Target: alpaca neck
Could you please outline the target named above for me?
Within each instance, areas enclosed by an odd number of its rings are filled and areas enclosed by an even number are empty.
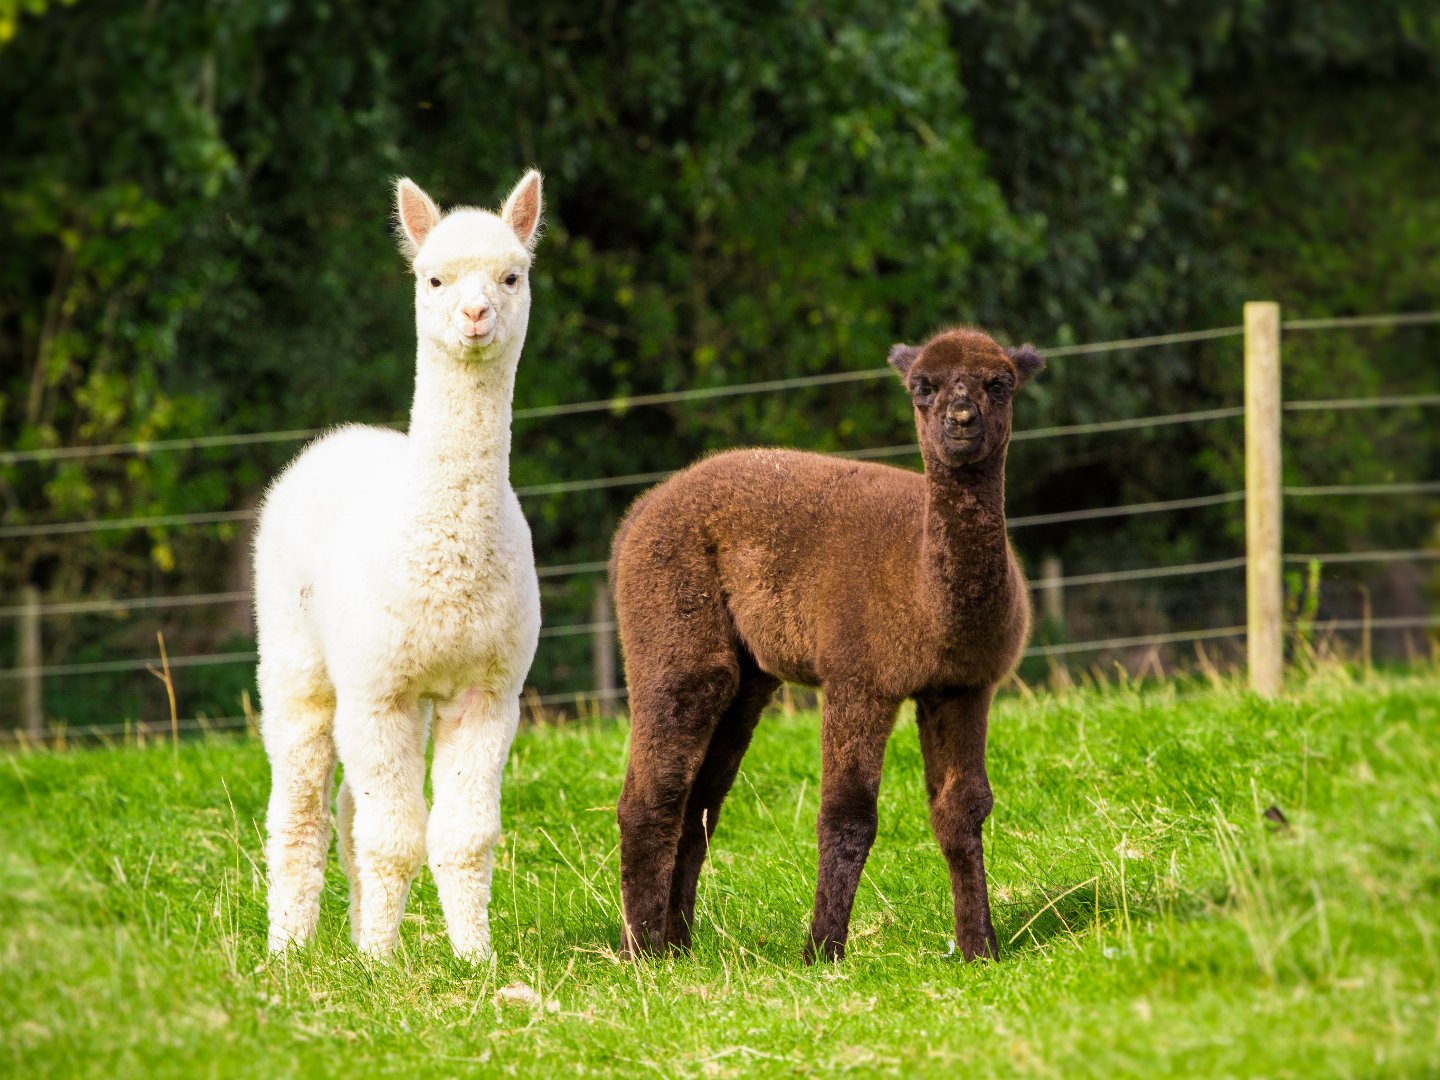
[[[931,596],[949,597],[972,613],[977,602],[1008,602],[1009,552],[1005,515],[1004,450],[975,465],[961,469],[937,468],[927,462],[925,519],[922,547],[922,588]]]
[[[415,393],[408,436],[420,470],[417,479],[422,515],[430,510],[443,514],[462,512],[468,507],[482,511],[496,502],[509,483],[512,401],[519,348],[514,345],[499,356],[465,361],[422,344],[417,359]]]

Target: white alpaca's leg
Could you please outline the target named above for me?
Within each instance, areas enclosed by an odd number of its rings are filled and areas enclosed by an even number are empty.
[[[394,947],[411,882],[424,860],[427,813],[424,800],[424,731],[415,702],[404,708],[378,705],[358,706],[342,700],[336,714],[336,740],[353,809],[348,815],[347,855],[352,893],[352,938],[360,951],[373,956],[386,956]]]
[[[519,718],[519,697],[495,698],[474,690],[435,709],[434,752],[431,775],[434,804],[427,835],[428,862],[435,878],[452,946],[459,957],[474,960],[489,958],[491,951],[488,915],[494,852],[501,830],[500,803],[502,774]]]
[[[336,802],[338,852],[341,864],[349,884],[349,905],[350,935],[352,943],[357,941],[360,916],[360,901],[361,889],[355,863],[353,826],[354,816],[354,798],[348,781],[342,778]]]
[[[268,903],[269,913],[268,945],[271,951],[279,951],[293,943],[308,942],[316,925],[330,839],[329,788],[333,781],[335,754],[332,738],[333,699],[322,696],[287,695],[273,687],[263,695],[263,739],[271,765],[272,787],[267,816]]]

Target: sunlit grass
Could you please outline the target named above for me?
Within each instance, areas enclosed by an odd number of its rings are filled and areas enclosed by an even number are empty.
[[[332,862],[317,943],[285,961],[266,958],[259,828],[268,777],[260,747],[246,739],[169,746],[11,755],[0,762],[0,1064],[17,1075],[437,1075],[566,1071],[700,1076],[837,1072],[931,1074],[1413,1075],[1440,1072],[1437,939],[1440,682],[1432,677],[1316,678],[1273,705],[1236,691],[1124,688],[1003,702],[993,720],[990,763],[997,808],[987,827],[987,856],[1001,960],[968,966],[950,960],[948,876],[928,830],[914,722],[902,719],[887,760],[879,837],[858,896],[849,956],[840,966],[806,968],[799,959],[813,888],[819,744],[814,714],[767,715],[725,811],[701,886],[694,957],[621,964],[615,803],[624,767],[625,726],[608,720],[522,731],[506,776],[506,830],[491,907],[498,961],[474,970],[452,958],[430,880],[418,881],[393,963],[361,961],[347,942],[343,878]]]

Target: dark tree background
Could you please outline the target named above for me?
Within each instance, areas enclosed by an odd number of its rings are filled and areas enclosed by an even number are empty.
[[[547,229],[538,260],[531,333],[517,389],[518,408],[879,366],[889,345],[961,320],[1046,346],[1236,324],[1244,299],[1273,298],[1303,317],[1440,308],[1440,10],[1422,0],[1030,3],[484,3],[431,0],[328,3],[4,0],[0,23],[0,452],[326,426],[342,420],[404,422],[413,371],[409,277],[387,230],[391,179],[408,173],[444,204],[495,204],[528,163],[546,171]],[[886,380],[517,422],[513,482],[522,485],[675,469],[710,448],[760,441],[838,451],[896,446],[912,435],[905,398]],[[244,509],[300,443],[291,442],[42,461],[0,459],[0,527]],[[1010,478],[1014,515],[1234,490],[1242,477],[1239,420],[1015,445]],[[247,524],[0,538],[0,598],[36,582],[49,600],[243,590]],[[1240,341],[1057,358],[1020,407],[1019,425],[1035,427],[1238,404]],[[1288,483],[1428,480],[1440,474],[1433,410],[1319,411],[1286,417]],[[1325,398],[1440,390],[1440,327],[1290,336],[1285,350],[1287,397]],[[1023,555],[1062,555],[1067,571],[1149,565],[1239,553],[1240,506],[1016,532]],[[46,619],[46,662],[150,656],[157,627],[176,653],[249,648],[245,604]],[[1297,552],[1436,544],[1434,500],[1293,500],[1287,509],[1287,548]],[[1238,574],[1076,593],[1091,632],[1182,629],[1236,616]],[[527,498],[541,564],[598,561],[635,486]],[[46,709],[75,722],[110,720],[149,707],[144,675],[52,681]],[[187,671],[183,707],[229,713],[251,674],[243,665]],[[542,692],[587,686],[586,640],[547,639],[533,677]],[[546,580],[546,623],[585,622],[598,577]],[[1354,581],[1377,590],[1420,588],[1414,569],[1356,567]],[[13,656],[13,619],[0,620],[0,651]]]

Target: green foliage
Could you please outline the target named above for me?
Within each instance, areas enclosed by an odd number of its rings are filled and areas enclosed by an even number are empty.
[[[497,962],[472,969],[453,960],[428,874],[416,881],[394,964],[362,963],[346,938],[344,880],[331,860],[316,944],[286,961],[266,958],[260,832],[268,779],[260,746],[249,740],[81,752],[19,755],[0,763],[0,920],[0,1070],[19,1076],[441,1076],[539,1073],[694,1076],[823,1074],[1042,1076],[1432,1075],[1440,1068],[1435,1032],[1437,905],[1436,822],[1440,690],[1431,676],[1348,685],[1334,673],[1268,705],[1242,693],[1115,692],[1002,703],[992,730],[990,774],[997,802],[986,830],[987,869],[1002,955],[996,963],[964,965],[945,958],[952,933],[949,880],[928,825],[914,723],[903,720],[887,755],[878,838],[859,888],[849,954],[840,966],[806,968],[799,958],[814,882],[819,730],[815,715],[766,716],[721,820],[700,885],[695,955],[636,965],[620,963],[615,803],[624,769],[625,729],[609,720],[521,731],[505,778],[505,826],[491,910]],[[533,988],[541,1004],[506,1003],[496,991],[518,982]]]
[[[411,0],[350,7],[251,0],[163,7],[131,0],[59,4],[28,0],[0,66],[0,247],[0,444],[17,449],[405,420],[414,348],[407,275],[386,231],[390,178],[410,173],[443,202],[495,203],[527,162],[546,170],[547,224],[517,405],[529,406],[878,366],[890,344],[962,320],[1045,345],[1236,323],[1243,299],[1274,295],[1295,315],[1436,307],[1440,292],[1433,185],[1440,15],[1412,0],[1355,5],[945,2],[738,6],[695,0],[604,8]],[[904,398],[890,381],[518,422],[513,475],[518,485],[670,470],[717,446],[767,442],[821,449],[894,447],[913,435]],[[0,466],[0,525],[249,507],[298,441]],[[1228,490],[1240,485],[1238,421],[1018,444],[1012,453],[1011,508],[1019,514]],[[0,540],[0,594],[32,579],[54,597],[228,591],[242,578],[244,524]],[[1226,341],[1056,360],[1020,404],[1020,427],[1099,420],[1236,403],[1239,343]],[[1436,476],[1440,461],[1419,412],[1292,415],[1287,473],[1297,483]],[[1437,388],[1435,330],[1300,338],[1285,357],[1291,396]],[[527,499],[542,563],[597,561],[635,485]],[[1428,527],[1415,501],[1323,501],[1294,506],[1286,534],[1296,550],[1327,551],[1362,536],[1418,542]],[[1242,518],[1234,506],[1125,522],[1127,565],[1231,554]],[[1024,554],[1061,553],[1069,569],[1116,565],[1105,524],[1017,533]],[[588,684],[583,638],[547,638],[536,672],[544,691]],[[164,624],[187,652],[213,650],[235,623],[200,608]],[[547,623],[586,621],[595,577],[547,581]],[[144,620],[111,642],[127,656],[142,652],[157,626]],[[97,641],[80,627],[53,627],[47,651]],[[1169,621],[1195,596],[1139,598]]]
[[[40,16],[55,0],[0,0],[0,49],[14,39],[18,30],[20,21],[23,16]],[[76,0],[60,0],[61,3],[72,3]]]
[[[1440,111],[1440,86],[1432,82],[1408,87],[1405,108],[1397,109],[1394,93],[1383,85],[1315,89],[1307,110],[1294,103],[1275,112],[1293,114],[1287,126],[1268,116],[1255,135],[1254,169],[1264,187],[1285,185],[1291,197],[1265,206],[1253,200],[1237,215],[1251,240],[1243,266],[1270,282],[1273,295],[1313,297],[1306,316],[1435,309],[1440,289],[1440,203],[1427,173],[1440,150],[1440,128],[1428,119]],[[1285,482],[1304,485],[1433,480],[1440,477],[1440,441],[1435,436],[1435,409],[1414,408],[1377,410],[1325,410],[1288,414],[1285,421]],[[1440,387],[1440,331],[1423,327],[1378,332],[1288,335],[1284,395],[1294,399],[1326,399],[1434,392]],[[1369,543],[1397,547],[1421,547],[1440,519],[1434,500],[1291,500],[1285,523],[1294,551],[1339,551]],[[1232,447],[1225,466],[1239,475],[1244,465]]]

